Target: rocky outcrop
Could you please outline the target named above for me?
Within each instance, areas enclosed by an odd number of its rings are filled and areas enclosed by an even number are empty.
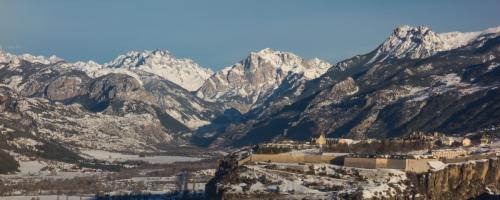
[[[9,88],[5,87],[0,87],[0,112],[15,112],[17,108],[17,99],[16,97],[18,96],[14,91]]]
[[[224,194],[224,190],[217,186],[218,183],[225,182],[232,178],[235,178],[237,175],[237,170],[238,166],[237,165],[237,161],[236,157],[228,156],[227,156],[222,160],[220,160],[215,176],[206,184],[205,189],[205,197],[208,199],[223,199]]]
[[[264,176],[271,177],[275,181],[285,174],[279,170],[264,170],[268,168],[274,169],[272,164],[265,167],[260,166],[238,166],[236,160],[230,156],[221,161],[216,175],[206,186],[206,196],[210,199],[252,199],[259,198],[288,199],[319,198],[328,197],[332,199],[351,199],[404,200],[408,199],[425,200],[429,199],[450,200],[482,199],[482,197],[489,199],[497,199],[500,195],[500,157],[490,155],[481,160],[476,160],[447,164],[444,168],[423,173],[403,172],[391,169],[381,169],[375,172],[370,169],[352,168],[344,168],[337,166],[332,168],[322,165],[318,169],[325,168],[334,169],[331,175],[336,178],[334,182],[343,182],[351,180],[354,187],[338,187],[330,191],[320,190],[326,193],[301,193],[297,191],[290,193],[283,192],[279,193],[272,190],[262,191],[258,193],[247,192],[250,186],[257,184],[262,188],[262,182],[266,183]],[[286,171],[286,177],[296,185],[306,177],[301,177],[304,172]],[[321,173],[308,173],[307,181],[322,179],[321,185],[328,185]],[[256,176],[252,175],[253,170],[267,172]],[[243,192],[237,189],[242,185],[248,188],[243,187]],[[387,183],[387,187],[380,187],[382,183]],[[266,181],[271,185],[280,183]],[[315,184],[309,183],[305,185],[311,186]],[[316,169],[315,166],[308,169]],[[388,176],[382,175],[388,172]],[[395,181],[400,177],[401,181]],[[374,172],[375,176],[369,175]],[[320,176],[314,178],[315,174]],[[275,166],[280,164],[275,162]]]
[[[441,199],[445,200],[450,199],[456,200],[463,199],[472,199],[484,195],[488,195],[500,197],[500,161],[499,157],[487,159],[454,164],[450,164],[444,169],[427,173],[419,174],[408,173],[407,176],[410,181],[411,185],[409,188],[410,193],[414,194],[421,199]]]
[[[69,99],[79,96],[84,94],[86,87],[85,83],[84,83],[80,77],[72,76],[62,76],[57,78],[53,81],[47,86],[46,91],[47,98],[58,101]]]
[[[27,115],[25,112],[27,109],[26,103],[24,101],[20,100],[20,96],[13,90],[11,88],[0,86],[0,120],[2,128],[7,127],[19,132],[23,134],[28,134],[36,126],[33,118]],[[6,141],[0,141],[1,143]]]
[[[100,111],[107,108],[110,104],[115,103],[130,101],[137,99],[141,99],[147,101],[148,97],[147,93],[142,93],[142,95],[134,94],[140,92],[141,85],[136,79],[127,75],[121,74],[109,74],[98,78],[94,81],[88,86],[88,93],[86,94],[92,101],[91,105],[89,106],[91,110],[96,111]]]

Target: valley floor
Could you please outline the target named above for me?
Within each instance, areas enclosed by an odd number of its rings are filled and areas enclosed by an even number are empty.
[[[131,153],[122,153],[97,150],[81,150],[81,156],[100,164],[95,168],[87,167],[83,164],[67,163],[24,156],[10,152],[20,164],[18,172],[4,175],[0,175],[0,200],[37,199],[93,199],[97,196],[107,196],[148,195],[152,198],[157,197],[184,195],[199,195],[204,193],[205,183],[212,178],[215,172],[216,158],[223,156],[219,153],[203,153],[199,151],[185,151],[180,154],[176,152],[165,152],[152,155],[135,155]]]

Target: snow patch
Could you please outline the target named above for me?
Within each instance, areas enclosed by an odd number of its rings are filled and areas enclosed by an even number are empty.
[[[180,162],[197,161],[202,159],[200,158],[193,157],[177,156],[149,156],[141,157],[138,155],[126,154],[106,151],[98,150],[83,150],[82,153],[84,154],[83,156],[89,157],[101,160],[104,160],[112,162],[137,161],[141,161],[146,162],[152,164],[167,164],[176,162]]]
[[[447,86],[454,86],[459,85],[461,81],[461,77],[460,77],[455,73],[451,73],[443,76],[433,76],[434,79],[440,82],[445,84]]]
[[[446,164],[440,161],[429,161],[428,163],[432,171],[438,171],[443,169],[446,168]]]
[[[488,72],[493,70],[500,66],[500,64],[498,63],[493,62],[492,64],[491,62],[491,64],[487,66],[487,70]]]
[[[105,67],[110,68],[121,68],[136,71],[142,71],[157,75],[178,85],[190,91],[195,91],[214,73],[210,69],[202,67],[193,61],[194,60],[176,58],[167,51],[155,50],[157,51],[146,51],[140,52],[134,51],[130,52],[125,55],[121,55],[109,63],[104,64]]]

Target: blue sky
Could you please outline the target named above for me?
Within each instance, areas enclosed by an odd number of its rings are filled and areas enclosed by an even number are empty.
[[[352,56],[368,52],[376,47],[389,35],[395,27],[402,24],[417,25],[427,25],[437,32],[482,30],[486,28],[500,25],[500,1],[489,0],[477,1],[452,0],[448,1],[386,1],[280,0],[259,0],[239,1],[235,0],[163,1],[89,0],[85,1],[47,0],[0,0],[0,44],[3,48],[15,53],[31,53],[37,55],[57,55],[69,61],[84,60],[94,60],[102,63],[130,50],[161,49],[169,50],[178,57],[188,57],[202,65],[216,70],[241,60],[251,51],[255,51],[268,47],[277,50],[290,51],[304,57],[318,57],[333,63]]]

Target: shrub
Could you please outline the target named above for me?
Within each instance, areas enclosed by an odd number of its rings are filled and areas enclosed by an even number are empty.
[[[2,150],[0,150],[0,174],[3,174],[17,171],[19,164],[11,155],[6,152]]]

